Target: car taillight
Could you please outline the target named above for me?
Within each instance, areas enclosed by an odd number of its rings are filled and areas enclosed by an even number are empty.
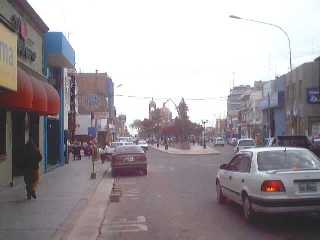
[[[284,185],[281,180],[267,180],[263,182],[261,186],[261,191],[264,192],[284,192],[286,191]]]

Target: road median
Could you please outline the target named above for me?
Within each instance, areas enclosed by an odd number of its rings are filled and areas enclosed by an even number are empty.
[[[164,146],[159,146],[159,147],[151,145],[150,147],[154,149],[159,151],[164,152],[171,154],[184,155],[216,155],[220,154],[220,152],[210,147],[204,148],[203,147],[198,145],[194,146],[193,145],[189,148],[191,149],[178,149],[173,147],[169,147],[167,151]]]

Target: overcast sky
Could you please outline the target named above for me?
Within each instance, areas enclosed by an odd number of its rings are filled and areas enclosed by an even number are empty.
[[[149,0],[93,0],[89,1],[69,0],[29,0],[29,2],[43,19],[52,31],[60,31],[66,34],[76,53],[76,69],[82,72],[93,72],[97,69],[101,72],[107,72],[112,78],[116,85],[120,83],[124,85],[116,90],[116,94],[131,95],[146,97],[172,97],[176,103],[184,96],[189,107],[191,120],[198,122],[202,119],[207,119],[212,124],[216,118],[226,116],[226,97],[232,84],[234,72],[235,85],[244,84],[252,85],[255,80],[269,80],[288,71],[289,67],[288,43],[283,33],[276,29],[268,26],[230,19],[230,14],[277,24],[287,30],[292,42],[293,66],[295,67],[306,61],[311,61],[320,54],[320,27],[319,22],[320,2],[316,0],[251,0],[226,0],[222,1],[206,0],[163,0],[159,1]],[[129,124],[134,119],[148,117],[148,100],[116,96],[115,103],[118,113],[126,113]],[[192,101],[188,98],[212,98],[207,101]],[[175,113],[173,104],[167,103],[168,107]],[[155,100],[160,107],[164,100]]]

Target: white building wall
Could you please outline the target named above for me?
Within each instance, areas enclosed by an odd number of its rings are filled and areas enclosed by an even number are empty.
[[[76,126],[75,135],[87,135],[88,133],[88,128],[91,127],[91,115],[77,114],[76,117]]]

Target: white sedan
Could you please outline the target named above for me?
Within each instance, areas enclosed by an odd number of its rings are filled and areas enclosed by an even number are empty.
[[[216,193],[218,203],[224,203],[226,198],[239,204],[243,207],[244,216],[247,221],[252,221],[257,213],[280,213],[303,212],[320,212],[320,160],[311,151],[302,148],[282,147],[274,147],[270,148],[255,148],[243,150],[236,154],[228,164],[221,165],[216,177]]]
[[[240,151],[241,150],[251,148],[255,148],[256,146],[255,140],[250,138],[242,138],[238,140],[236,145],[234,149],[235,154],[236,153]]]

